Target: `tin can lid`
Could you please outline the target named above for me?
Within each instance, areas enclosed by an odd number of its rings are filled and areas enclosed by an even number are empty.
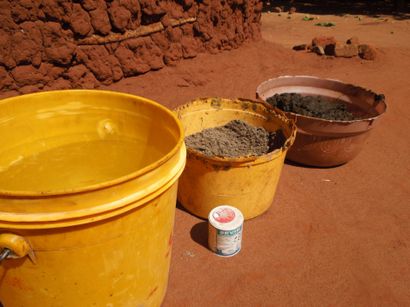
[[[211,225],[218,229],[225,230],[232,230],[237,228],[243,224],[244,219],[243,215],[240,210],[232,206],[226,205],[223,205],[213,208],[209,214],[208,219]]]

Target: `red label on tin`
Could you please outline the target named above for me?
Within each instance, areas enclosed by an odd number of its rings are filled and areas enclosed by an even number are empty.
[[[228,208],[223,208],[219,210],[214,212],[213,214],[213,218],[218,222],[223,223],[227,223],[232,221],[235,217],[235,213],[232,209]]]

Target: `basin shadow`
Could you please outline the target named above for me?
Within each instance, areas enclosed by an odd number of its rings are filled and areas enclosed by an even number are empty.
[[[285,164],[298,167],[312,169],[326,169],[337,168],[342,166],[348,162],[344,163],[343,163],[339,165],[333,166],[313,166],[307,165],[300,163],[288,160],[287,158],[285,161]]]
[[[208,249],[208,241],[207,243],[208,237],[208,223],[204,221],[203,221],[194,225],[191,230],[190,233],[192,240],[201,245],[207,249]]]

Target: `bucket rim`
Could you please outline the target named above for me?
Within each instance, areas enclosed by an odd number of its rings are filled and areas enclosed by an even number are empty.
[[[240,165],[257,164],[267,162],[281,155],[282,153],[287,151],[294,142],[297,130],[295,122],[293,119],[286,116],[285,112],[273,107],[264,101],[259,101],[246,98],[235,98],[213,97],[199,97],[177,107],[173,111],[179,115],[180,111],[194,105],[211,104],[215,100],[222,102],[224,101],[237,104],[247,102],[263,108],[270,114],[280,119],[290,130],[290,134],[282,147],[262,155],[254,156],[229,157],[209,156],[187,146],[187,150],[188,156],[193,156],[200,159],[220,164],[235,164]]]
[[[6,98],[0,100],[0,106],[4,103],[21,103],[21,97],[47,96],[53,94],[76,93],[89,95],[90,94],[103,94],[111,96],[122,97],[137,100],[154,106],[167,114],[174,120],[179,132],[179,137],[175,145],[166,155],[150,164],[138,170],[114,179],[78,188],[57,190],[43,191],[8,190],[0,189],[0,196],[4,197],[13,198],[25,197],[26,198],[36,198],[58,196],[65,195],[78,194],[98,190],[117,185],[131,180],[150,172],[166,162],[176,155],[183,144],[184,140],[184,130],[182,124],[175,114],[169,109],[156,101],[140,96],[117,91],[88,89],[69,89],[65,90],[59,90],[45,91]]]

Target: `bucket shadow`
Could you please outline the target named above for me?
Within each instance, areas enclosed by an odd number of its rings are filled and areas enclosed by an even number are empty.
[[[176,208],[187,213],[188,214],[194,217],[204,220],[206,220],[205,218],[198,216],[190,212],[186,209],[183,206],[179,201],[177,201]]]
[[[194,215],[188,211],[188,210],[184,208],[182,204],[177,200],[176,207],[176,208],[189,214],[193,216],[196,216]]]
[[[182,205],[177,199],[176,208],[178,209],[185,212],[189,213]]]
[[[190,233],[192,240],[201,245],[205,248],[208,249],[208,241],[207,243],[208,237],[208,223],[204,221],[203,221],[194,225],[191,230]]]

